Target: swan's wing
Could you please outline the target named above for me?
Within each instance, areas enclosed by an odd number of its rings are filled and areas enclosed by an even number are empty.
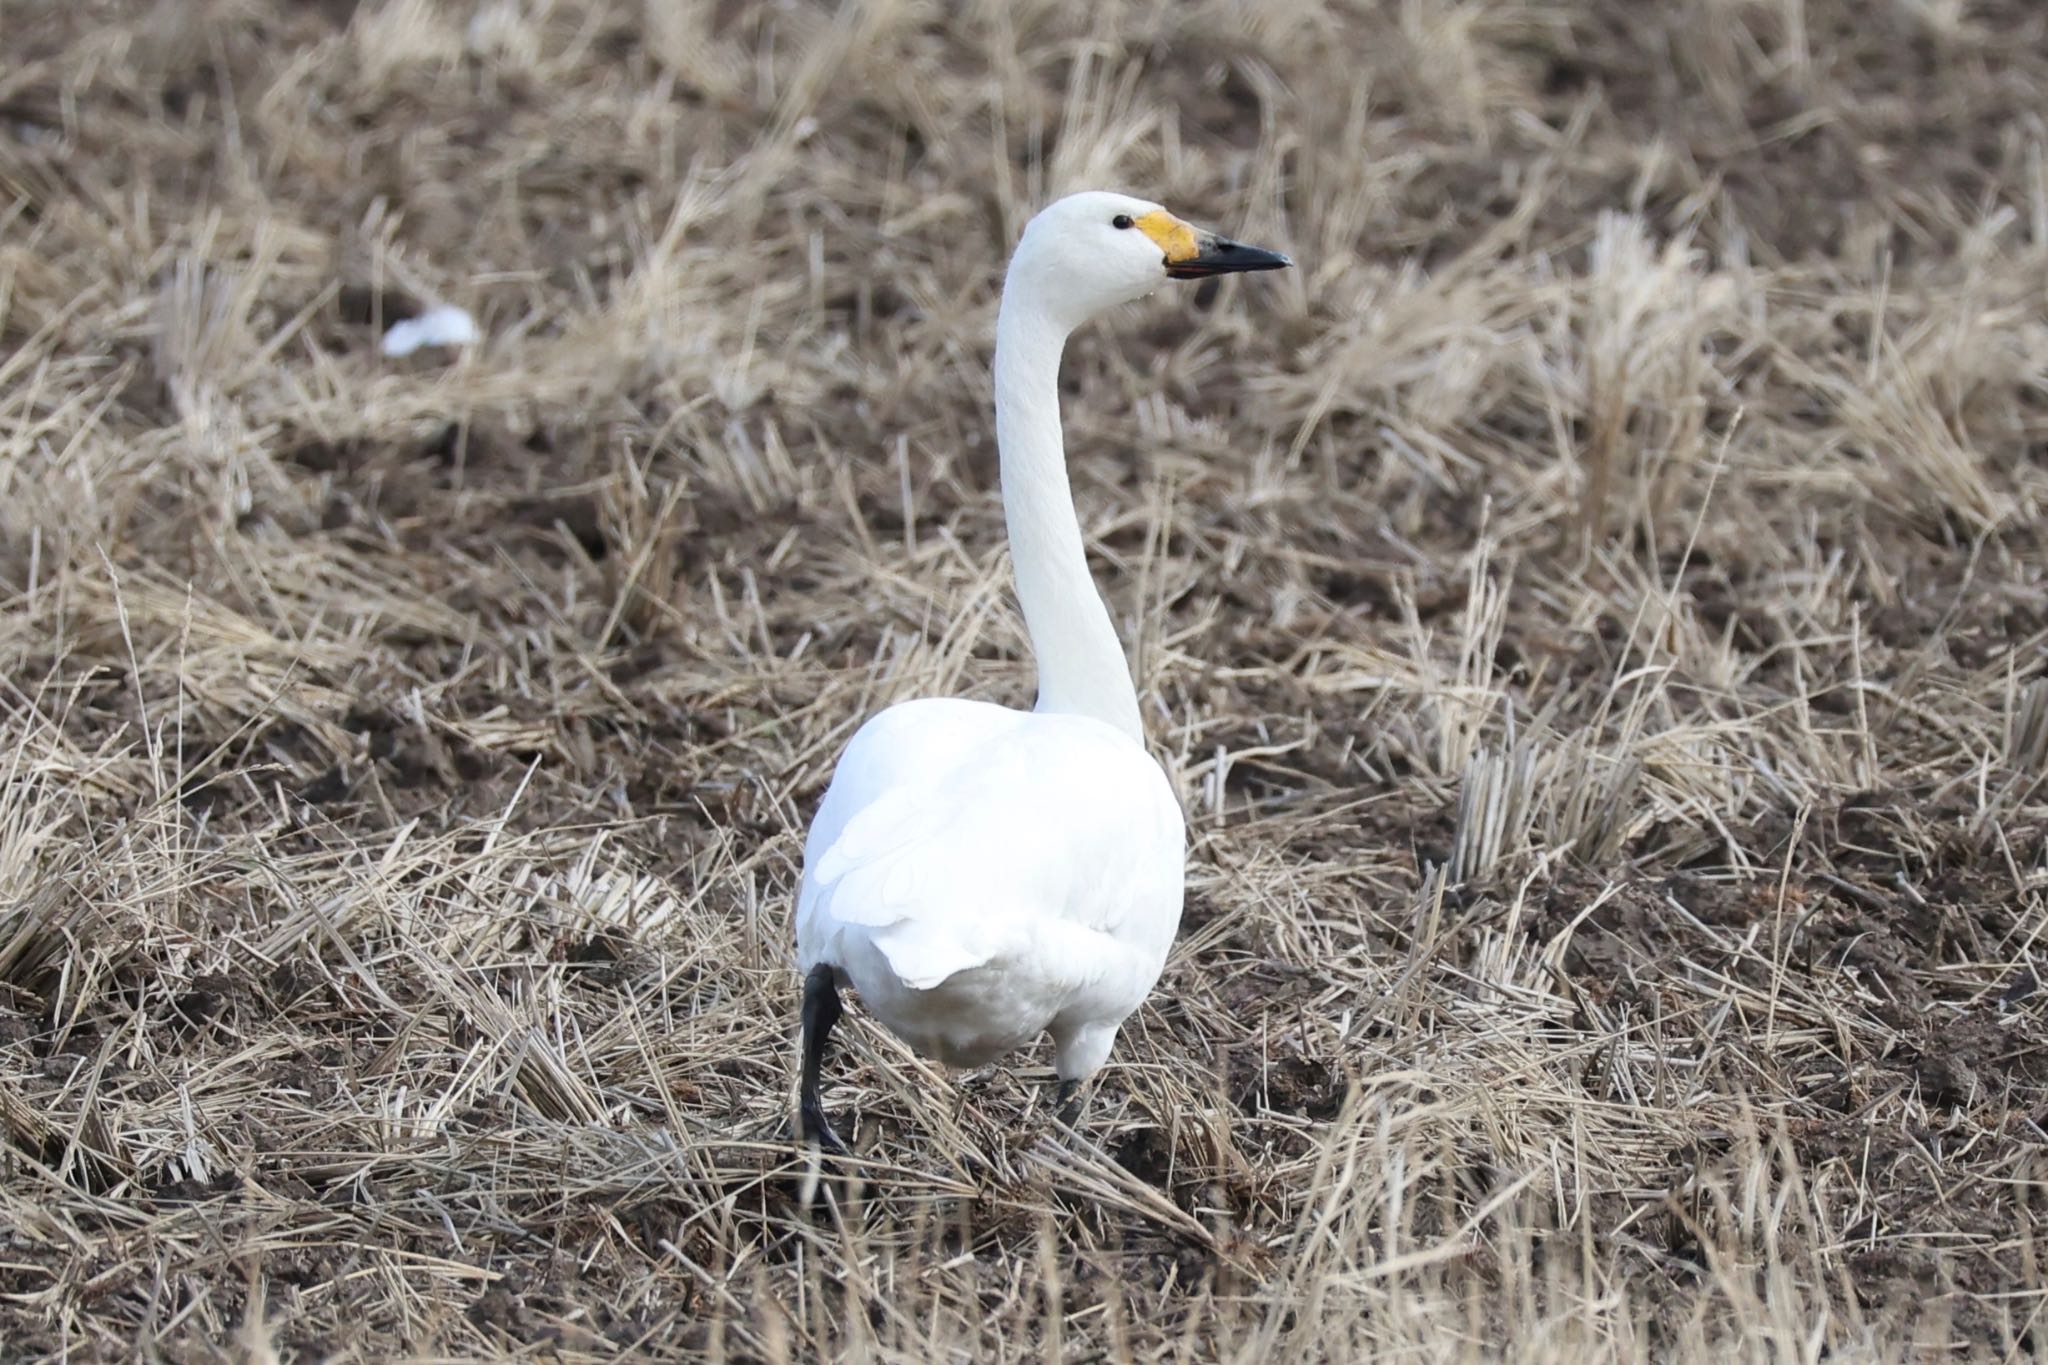
[[[883,781],[861,767],[886,761],[851,744],[845,759],[857,762],[841,802],[839,773],[814,828],[799,906],[800,959],[836,960],[848,934],[863,938],[883,953],[903,983],[921,990],[1044,936],[1050,921],[1125,938],[1134,933],[1163,952],[1178,916],[1183,833],[1179,811],[1163,774],[1142,749],[1111,727],[1085,718],[1009,712],[962,742],[932,746],[915,770],[895,762]]]
[[[844,934],[854,925],[879,929],[893,918],[885,907],[903,898],[904,888],[892,889],[881,875],[905,845],[931,836],[934,823],[949,814],[943,800],[947,777],[971,761],[970,756],[1024,719],[1026,712],[958,699],[921,699],[890,706],[863,724],[842,753],[808,833],[796,917],[798,966],[805,971],[820,961],[844,964]],[[843,886],[848,874],[867,869],[854,887]]]

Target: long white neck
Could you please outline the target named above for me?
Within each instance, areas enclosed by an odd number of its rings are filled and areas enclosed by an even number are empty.
[[[1038,711],[1092,716],[1144,742],[1135,687],[1111,618],[1089,572],[1065,463],[1057,378],[1068,330],[1035,300],[1031,278],[1013,271],[1004,293],[997,325],[994,384],[1001,484],[1017,590],[1038,669]]]

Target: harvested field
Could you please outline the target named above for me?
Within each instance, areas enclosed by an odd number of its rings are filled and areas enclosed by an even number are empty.
[[[844,0],[81,0],[0,9],[0,1261],[0,1353],[11,1359],[1363,1360],[1881,1360],[2047,1357],[2048,856],[2048,10],[2028,0],[1180,0]],[[888,700],[945,691],[1028,705],[1033,677],[1009,587],[989,409],[991,329],[1003,255],[1039,203],[1083,185],[1124,188],[1296,256],[1295,272],[1168,291],[1078,335],[1065,366],[1067,441],[1090,550],[1191,825],[1188,912],[1161,990],[1126,1029],[1077,1143],[1051,1133],[1044,1058],[950,1078],[852,1011],[827,1100],[863,1158],[823,1178],[784,1135],[795,1091],[790,909],[804,825],[853,726]],[[478,345],[384,357],[382,329],[444,301],[475,315]]]

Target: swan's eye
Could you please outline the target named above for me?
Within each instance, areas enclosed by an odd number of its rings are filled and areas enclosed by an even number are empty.
[[[1134,220],[1129,214],[1118,214],[1112,220],[1112,226],[1120,230],[1133,228]]]

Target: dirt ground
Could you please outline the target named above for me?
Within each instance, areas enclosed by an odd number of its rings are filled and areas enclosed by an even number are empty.
[[[0,8],[0,1353],[9,1359],[1606,1360],[2048,1358],[2048,1132],[2048,26],[2032,0],[1043,1],[85,0]],[[790,905],[805,823],[851,728],[887,700],[950,691],[1028,705],[1032,672],[1008,587],[986,376],[1002,257],[1037,204],[1088,185],[1127,189],[1297,258],[1295,272],[1166,292],[1077,336],[1065,368],[1067,439],[1091,553],[1191,826],[1188,912],[1160,991],[1127,1028],[1077,1143],[1051,1132],[1044,1058],[948,1077],[852,1011],[828,1100],[862,1159],[822,1174],[784,1137],[794,1086]],[[382,357],[382,329],[443,301],[475,314],[477,346]]]

